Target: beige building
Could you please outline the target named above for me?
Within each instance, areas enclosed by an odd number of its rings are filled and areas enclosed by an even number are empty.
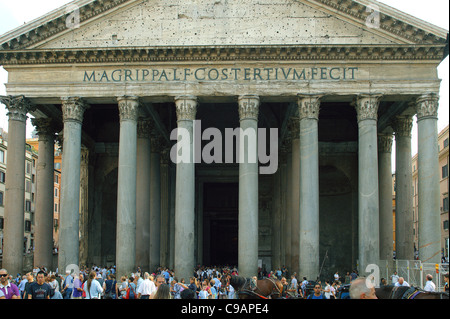
[[[375,1],[334,0],[224,1],[190,0],[77,0],[0,37],[0,63],[8,73],[7,96],[0,97],[9,112],[9,163],[6,183],[11,191],[5,206],[6,226],[4,264],[12,274],[23,267],[16,243],[23,221],[19,212],[23,198],[21,179],[7,179],[22,171],[26,115],[32,114],[39,137],[38,194],[35,217],[42,222],[36,230],[35,264],[48,264],[52,219],[47,208],[53,205],[53,169],[55,136],[63,142],[58,266],[61,271],[71,264],[116,264],[119,276],[133,271],[137,265],[152,272],[159,264],[173,268],[178,277],[189,278],[196,264],[236,264],[242,276],[255,276],[259,266],[271,270],[283,265],[307,278],[326,277],[358,267],[362,275],[367,266],[392,257],[392,185],[391,156],[395,150],[397,161],[396,237],[398,253],[408,260],[413,253],[412,184],[410,123],[417,113],[419,132],[419,246],[421,258],[428,263],[440,258],[440,215],[437,133],[440,81],[436,67],[448,56],[448,31]],[[397,148],[392,151],[392,138],[395,133]],[[242,139],[238,148],[233,142]]]

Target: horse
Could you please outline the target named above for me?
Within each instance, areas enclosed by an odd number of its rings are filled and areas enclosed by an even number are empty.
[[[238,295],[239,299],[280,299],[283,287],[281,281],[268,278],[263,279],[254,281],[251,279],[238,276],[231,276],[230,280],[230,284],[235,290]]]
[[[379,288],[375,288],[377,298],[380,299],[449,299],[449,292],[427,292],[421,289],[416,287],[400,286],[399,287],[392,285],[384,286]]]

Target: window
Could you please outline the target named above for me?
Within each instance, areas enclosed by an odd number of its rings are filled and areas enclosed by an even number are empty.
[[[31,192],[31,182],[30,180],[26,180],[25,185],[25,191],[29,193]]]
[[[450,221],[446,220],[443,222],[443,228],[444,230],[448,230],[449,222]]]
[[[58,195],[58,190],[56,187],[55,190],[54,196],[57,197]]]
[[[54,211],[57,212],[58,212],[58,205],[56,202],[54,205]]]
[[[31,222],[30,220],[26,220],[25,223],[25,231],[27,232],[31,232]]]
[[[442,167],[442,179],[446,178],[447,176],[448,178],[448,164],[446,164],[446,165]]]
[[[4,227],[4,218],[2,217],[0,217],[0,229],[3,229]]]
[[[444,148],[448,147],[449,145],[449,138],[448,138],[444,140],[443,144]]]
[[[4,193],[0,191],[0,206],[3,206],[4,204]]]
[[[4,152],[3,150],[0,150],[0,163],[5,163],[5,159]]]
[[[54,182],[58,184],[59,182],[59,176],[57,175],[55,175],[55,179]]]
[[[31,164],[32,163],[28,162],[26,164],[26,172],[27,174],[31,174]]]
[[[6,175],[4,171],[0,171],[0,183],[5,183],[6,177]]]
[[[27,200],[26,200],[25,204],[25,208],[26,212],[30,212],[31,210],[31,201]]]
[[[54,168],[59,170],[60,168],[61,170],[61,163],[57,162],[58,163],[54,163]]]
[[[449,210],[449,198],[447,195],[447,197],[443,199],[443,210],[444,212],[448,212]]]

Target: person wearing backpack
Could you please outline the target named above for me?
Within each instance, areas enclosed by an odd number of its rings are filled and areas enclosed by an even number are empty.
[[[134,278],[131,276],[130,275],[128,286],[126,295],[124,299],[137,299],[136,288],[135,278]]]
[[[308,296],[308,299],[327,299],[322,293],[322,289],[320,284],[315,284],[314,289],[314,293],[313,293]]]

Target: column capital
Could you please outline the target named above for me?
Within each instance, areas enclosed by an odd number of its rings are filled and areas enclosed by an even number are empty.
[[[140,103],[139,101],[139,97],[135,96],[121,96],[117,98],[119,111],[120,121],[124,121],[129,120],[137,122],[138,121],[139,111],[139,107]]]
[[[378,120],[378,109],[380,101],[382,94],[361,94],[356,97],[356,102],[354,103],[357,113],[357,118],[358,122],[365,120]]]
[[[85,110],[89,107],[80,97],[62,97],[61,99],[62,103],[63,121],[63,122],[70,121],[75,121],[81,123],[82,123]]]
[[[0,96],[0,102],[4,104],[8,111],[7,115],[11,120],[15,120],[25,122],[27,118],[27,113],[35,109],[35,107],[30,103],[28,99],[23,96]]]
[[[378,134],[378,152],[383,153],[390,153],[392,152],[393,138],[392,134]]]
[[[181,121],[186,120],[194,121],[196,116],[197,108],[198,101],[196,96],[188,95],[182,95],[184,96],[179,96],[175,97],[176,112],[177,116],[177,121]]]
[[[396,136],[409,137],[411,137],[411,133],[413,125],[413,118],[410,116],[405,115],[407,116],[398,116],[393,120],[391,125],[394,131]]]
[[[323,95],[321,94],[298,94],[298,108],[300,120],[307,118],[310,119],[314,119],[318,120],[319,118],[320,104],[320,100]]]
[[[255,95],[242,95],[238,97],[239,111],[239,116],[240,120],[251,119],[258,121],[259,110],[260,100],[259,96]]]
[[[426,94],[421,96],[416,99],[416,104],[417,116],[418,120],[420,120],[424,118],[437,118],[439,103],[439,95],[434,93],[429,93],[431,94]]]
[[[295,116],[288,119],[288,127],[291,133],[291,138],[294,139],[299,139],[300,137],[300,118]]]
[[[55,134],[61,130],[61,125],[58,124],[58,122],[51,118],[32,118],[31,121],[32,125],[35,126],[39,140],[55,140]]]

